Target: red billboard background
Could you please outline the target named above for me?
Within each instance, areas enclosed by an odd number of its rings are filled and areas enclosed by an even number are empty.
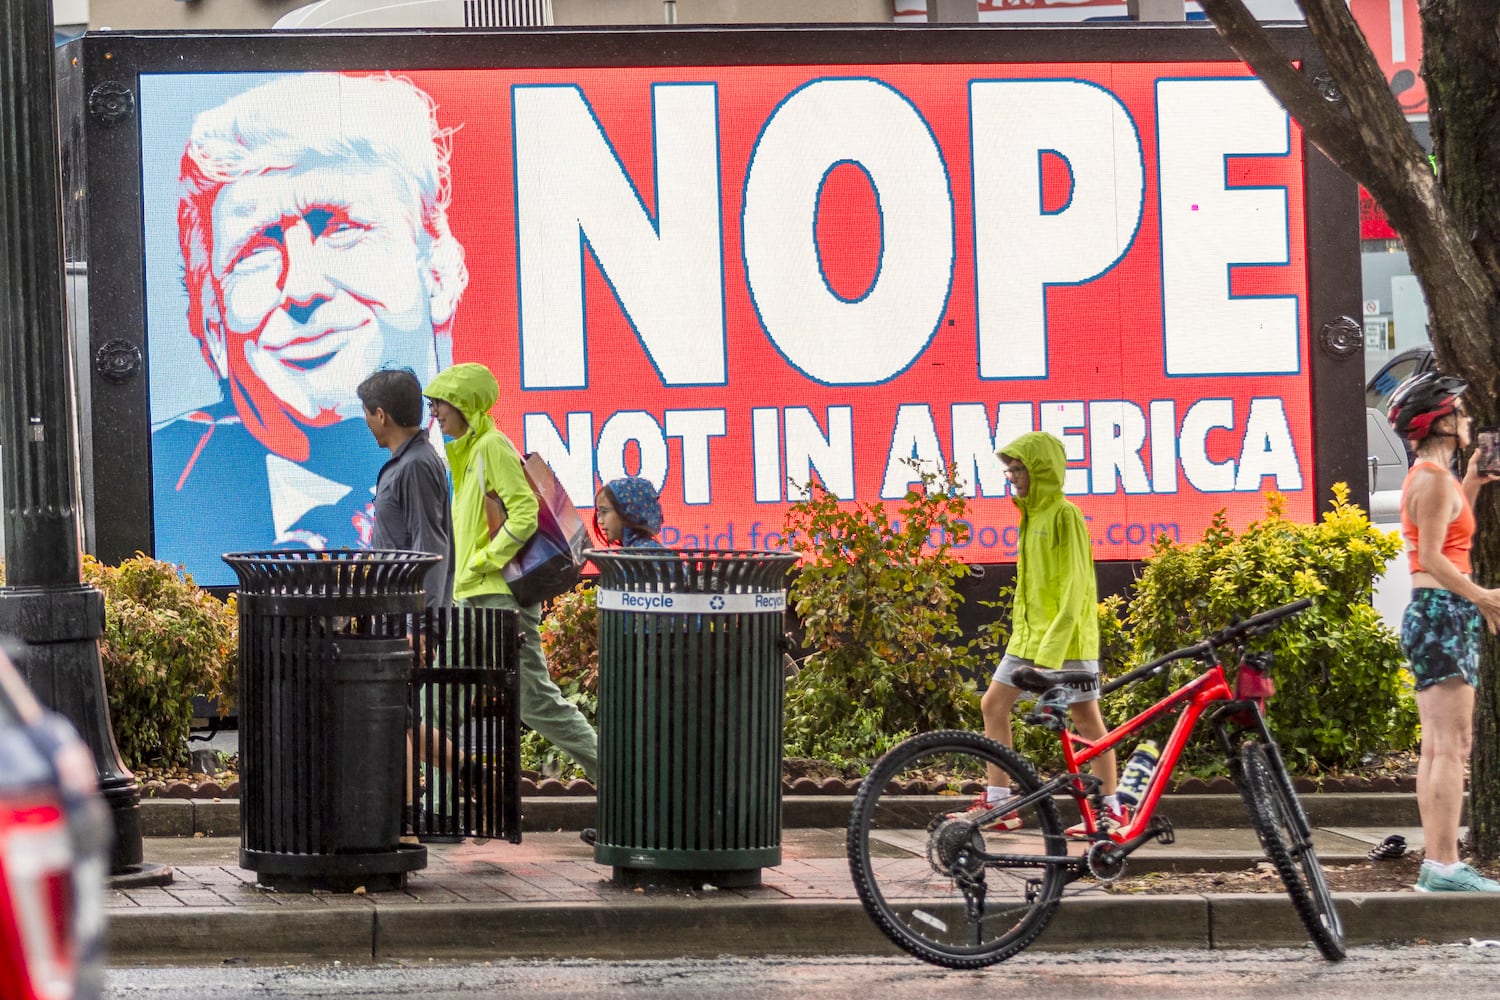
[[[780,432],[792,416],[833,438],[836,412],[852,417],[854,500],[876,500],[909,436],[921,458],[952,460],[953,404],[984,409],[998,445],[1006,443],[1023,406],[1033,425],[1058,432],[1068,446],[1071,469],[1095,474],[1088,423],[1094,404],[1123,402],[1153,417],[1145,445],[1132,453],[1153,476],[1148,492],[1128,493],[1126,482],[1070,481],[1070,491],[1092,521],[1099,558],[1140,558],[1158,531],[1191,540],[1221,507],[1240,525],[1263,512],[1263,490],[1281,487],[1293,517],[1311,518],[1314,506],[1307,366],[1282,374],[1170,376],[1163,356],[1164,294],[1156,85],[1162,80],[1247,76],[1237,63],[741,67],[433,72],[405,73],[435,100],[440,120],[452,129],[453,228],[465,247],[471,278],[455,328],[454,361],[483,361],[501,380],[497,422],[522,448],[543,450],[582,508],[591,503],[593,487],[614,472],[635,473],[662,446],[667,458],[661,486],[668,544],[776,548],[787,501],[756,500],[769,452],[786,468],[785,455],[756,437],[755,410],[774,411]],[[787,96],[813,81],[840,78],[875,79],[904,96],[930,128],[950,177],[955,256],[945,311],[928,344],[908,367],[878,384],[826,384],[797,369],[767,336],[748,286],[740,224],[746,181],[756,140]],[[578,87],[647,213],[653,213],[657,156],[652,117],[653,84],[715,83],[721,180],[725,382],[713,385],[665,385],[598,260],[582,250],[588,384],[584,387],[539,389],[522,386],[514,171],[513,86]],[[1138,230],[1119,262],[1091,281],[1055,285],[1046,290],[1046,378],[981,379],[976,360],[975,210],[968,88],[972,80],[1043,79],[1086,81],[1115,95],[1138,128],[1145,194]],[[1287,257],[1264,265],[1246,257],[1227,270],[1230,297],[1290,296],[1305,328],[1307,280],[1302,146],[1294,124],[1287,123],[1289,152],[1225,157],[1216,183],[1224,190],[1280,189],[1286,198]],[[868,288],[882,261],[882,212],[892,212],[865,173],[846,163],[830,171],[820,199],[815,240],[830,290],[847,298]],[[1274,449],[1277,441],[1245,439],[1246,419],[1255,398],[1282,408],[1299,477],[1235,478],[1229,489],[1198,488],[1166,451],[1202,446],[1204,459],[1221,467]],[[958,470],[973,494],[974,541],[960,553],[978,562],[1012,559],[1016,512],[994,479],[978,484],[973,466]],[[692,439],[695,455],[684,454],[688,438],[632,439],[593,454],[603,427],[618,413],[644,414],[665,429],[668,412],[723,412],[723,433]],[[1065,158],[1037,156],[1046,213],[1067,205],[1071,182]],[[1230,421],[1200,423],[1201,441],[1179,441],[1187,411],[1209,398]],[[684,482],[685,466],[706,464],[709,496]],[[941,453],[923,453],[925,412]],[[595,441],[578,440],[579,414],[587,414]],[[587,488],[576,471],[591,460],[594,474]],[[1253,340],[1255,328],[1213,333]],[[545,417],[556,434],[531,434]]]

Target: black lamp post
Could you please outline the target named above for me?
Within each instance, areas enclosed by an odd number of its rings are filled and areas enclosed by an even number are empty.
[[[51,2],[47,0],[8,0],[0,6],[0,460],[4,489],[6,586],[0,588],[0,633],[17,641],[18,667],[42,703],[69,718],[94,753],[101,789],[116,825],[110,868],[117,880],[170,881],[170,869],[142,864],[139,784],[120,758],[110,725],[98,644],[104,622],[104,600],[99,590],[81,583],[73,378],[66,330],[59,157]]]

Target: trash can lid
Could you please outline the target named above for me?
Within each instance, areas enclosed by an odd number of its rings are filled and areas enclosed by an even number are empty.
[[[325,596],[372,596],[420,591],[426,570],[442,557],[422,552],[399,550],[330,549],[326,550],[278,550],[226,553],[222,557],[234,570],[239,578],[241,592],[248,594],[303,594]]]
[[[785,576],[799,559],[794,553],[749,550],[652,549],[592,550],[587,557],[601,570],[597,586],[608,589],[631,590],[650,590],[654,592],[711,594],[780,591],[784,586]]]

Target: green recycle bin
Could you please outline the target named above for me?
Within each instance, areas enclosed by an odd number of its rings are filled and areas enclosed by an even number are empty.
[[[601,573],[598,579],[599,637],[598,725],[600,753],[595,861],[613,866],[616,883],[685,882],[731,887],[759,885],[762,868],[781,863],[781,808],[786,575],[797,559],[793,554],[740,551],[636,550],[591,553]]]

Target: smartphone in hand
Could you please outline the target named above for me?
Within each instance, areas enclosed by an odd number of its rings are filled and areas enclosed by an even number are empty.
[[[1475,457],[1479,474],[1486,476],[1500,476],[1500,428],[1480,428],[1476,434],[1477,448]]]

